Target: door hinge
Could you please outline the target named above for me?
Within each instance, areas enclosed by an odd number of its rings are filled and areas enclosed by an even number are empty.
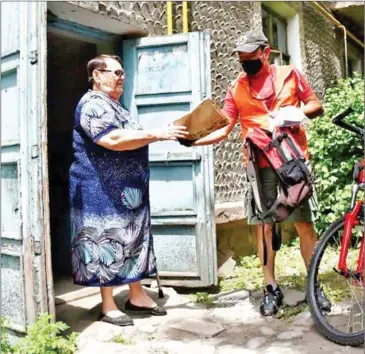
[[[38,51],[36,50],[34,50],[30,52],[29,57],[31,65],[33,65],[37,63],[38,61]]]
[[[42,252],[41,247],[41,242],[39,241],[34,241],[33,245],[34,253],[34,254],[38,256],[39,254],[40,256]]]
[[[38,158],[39,154],[39,150],[37,145],[33,145],[31,149],[31,158],[33,159]]]

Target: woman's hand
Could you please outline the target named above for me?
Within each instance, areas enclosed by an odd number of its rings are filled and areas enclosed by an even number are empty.
[[[187,130],[186,126],[181,126],[169,125],[168,127],[161,129],[155,131],[157,137],[159,141],[167,140],[171,140],[184,139],[188,139],[190,134]]]

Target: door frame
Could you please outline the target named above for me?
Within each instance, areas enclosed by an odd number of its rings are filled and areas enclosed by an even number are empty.
[[[106,51],[117,46],[118,41],[121,41],[121,36],[100,30],[84,26],[76,22],[69,21],[59,18],[48,12],[46,15],[46,24],[45,28],[46,34],[46,38],[49,33],[53,33],[66,38],[75,39],[84,42],[96,44],[98,50],[105,48]],[[50,299],[50,308],[54,311],[51,313],[55,314],[55,310],[56,300],[54,290],[54,285],[51,250],[51,238],[50,236],[45,244],[45,247],[47,256],[46,269],[46,274],[48,287],[51,292],[49,297]],[[48,177],[48,154],[46,154],[44,164],[45,168],[44,170]],[[50,234],[50,211],[48,207],[48,213],[47,217],[49,221],[47,226],[49,236]],[[47,123],[46,119],[43,123],[45,128],[45,136],[47,136]],[[95,289],[90,289],[89,295],[96,294]],[[47,186],[43,189],[49,194],[49,185],[47,182]],[[45,146],[43,151],[47,151],[47,141],[45,141]],[[47,112],[47,100],[45,103],[46,116]],[[45,65],[47,62],[47,57],[45,57]],[[72,5],[77,9],[79,8],[75,5]],[[45,83],[47,82],[47,78],[45,76]],[[47,50],[47,42],[46,44],[46,52]],[[48,201],[49,206],[49,198]]]

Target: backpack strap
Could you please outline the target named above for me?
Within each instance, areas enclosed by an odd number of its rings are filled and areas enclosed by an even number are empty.
[[[281,224],[275,222],[272,226],[272,251],[276,251],[280,250],[282,242]],[[262,227],[263,247],[263,265],[266,266],[267,264],[267,259],[268,257],[266,240],[265,235],[264,221],[262,219]]]
[[[260,182],[258,176],[256,156],[250,143],[246,143],[248,154],[248,161],[246,169],[246,174],[250,183],[255,204],[256,212],[260,215],[266,211],[266,207],[262,201],[260,187]]]
[[[262,219],[262,231],[263,247],[263,265],[266,266],[267,264],[267,257],[268,259],[267,251],[267,247],[266,243],[264,222]]]
[[[275,252],[276,251],[280,250],[282,242],[282,236],[281,227],[281,223],[277,223],[275,222],[272,227],[272,248]]]
[[[295,143],[294,143],[289,135],[285,133],[286,135],[286,141],[290,148],[297,157],[298,158],[303,156],[299,151]]]

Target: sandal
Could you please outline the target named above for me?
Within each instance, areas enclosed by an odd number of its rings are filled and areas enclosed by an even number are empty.
[[[141,314],[147,314],[157,316],[163,316],[167,315],[167,312],[164,308],[157,305],[154,307],[143,307],[134,305],[128,300],[125,304],[125,309],[129,311],[134,312]]]
[[[98,319],[98,321],[100,321],[108,323],[119,326],[130,326],[134,325],[132,318],[125,314],[120,315],[122,316],[115,317],[111,317],[105,314],[101,313]]]

